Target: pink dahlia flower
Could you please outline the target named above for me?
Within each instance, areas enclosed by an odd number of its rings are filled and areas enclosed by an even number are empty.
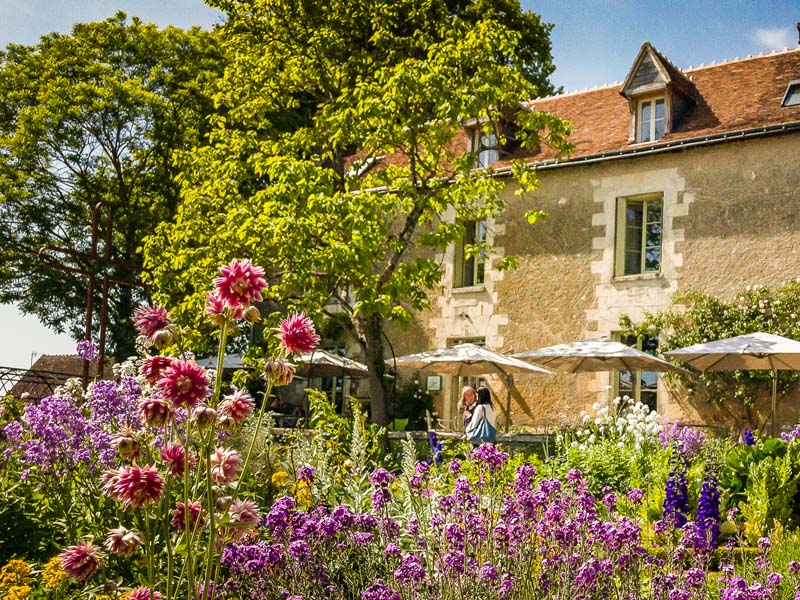
[[[220,267],[221,276],[212,280],[217,289],[218,296],[229,306],[235,308],[247,308],[252,300],[258,301],[262,300],[261,290],[266,286],[266,282],[263,278],[264,269],[253,265],[250,260],[246,259],[242,261],[233,260],[229,266]]]
[[[161,600],[162,596],[159,592],[151,590],[150,588],[142,586],[135,589],[128,593],[124,598],[124,600]]]
[[[219,412],[232,418],[238,423],[242,422],[254,411],[254,400],[244,391],[238,390],[232,395],[226,396],[219,407]]]
[[[173,359],[171,365],[164,370],[163,376],[158,382],[158,386],[165,398],[171,401],[174,407],[185,406],[191,408],[209,395],[208,379],[204,368],[193,362]]]
[[[214,481],[221,484],[225,484],[233,482],[237,478],[242,466],[242,461],[239,455],[236,451],[217,447],[210,457],[211,471],[211,476]]]
[[[248,528],[254,528],[261,519],[261,515],[257,506],[251,501],[235,499],[228,510],[231,522],[246,524]]]
[[[291,354],[301,354],[313,351],[318,345],[320,338],[317,334],[312,320],[302,312],[291,314],[280,322],[277,336],[280,340],[280,344]]]
[[[163,447],[161,451],[161,457],[164,461],[169,472],[172,476],[179,477],[183,475],[186,463],[184,446],[170,443]],[[196,461],[194,454],[190,453],[188,462],[190,470],[194,468]]]
[[[134,312],[133,319],[136,328],[140,334],[152,341],[159,332],[167,328],[170,324],[166,309],[160,305],[155,307],[140,307]]]
[[[121,526],[117,528],[109,530],[108,536],[105,543],[106,549],[111,553],[123,557],[128,557],[132,556],[137,548],[143,543],[141,537],[136,533]]]
[[[284,386],[289,384],[294,378],[296,369],[292,364],[281,361],[274,360],[267,363],[264,368],[264,378],[274,386]]]
[[[86,581],[102,566],[103,560],[103,553],[98,547],[88,542],[84,542],[69,547],[59,555],[61,566],[66,573],[77,581]]]
[[[172,517],[171,521],[171,525],[180,531],[186,530],[186,506],[183,502],[179,502],[171,512]],[[194,530],[201,528],[205,525],[205,519],[201,518],[201,503],[197,501],[189,503],[189,521],[190,527]]]
[[[173,359],[171,357],[158,355],[145,358],[140,367],[139,373],[146,379],[146,381],[153,385],[160,379],[162,371],[171,365]]]
[[[140,467],[135,465],[121,467],[120,469],[107,471],[104,476],[104,489],[108,495],[122,502],[124,509],[141,507],[158,500],[161,496],[163,489],[163,480],[160,474],[153,468],[149,466]]]
[[[169,420],[173,413],[173,409],[165,399],[156,397],[147,397],[139,400],[138,405],[138,409],[142,419],[147,426],[158,427],[162,426]]]
[[[206,295],[205,311],[210,322],[217,327],[226,327],[227,331],[231,332],[236,330],[236,321],[240,319],[244,316],[245,309],[240,306],[231,307],[226,304],[225,300],[223,300],[219,293],[215,293]]]

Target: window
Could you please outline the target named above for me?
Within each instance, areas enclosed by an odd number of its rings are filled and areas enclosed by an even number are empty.
[[[800,79],[795,81],[792,81],[788,84],[786,92],[782,102],[782,107],[796,106],[800,106]]]
[[[499,159],[500,150],[500,146],[497,135],[493,132],[487,133],[478,127],[474,132],[472,145],[473,151],[477,153],[478,161],[478,168],[487,168]]]
[[[615,276],[633,275],[659,272],[661,267],[662,225],[662,199],[660,195],[655,197],[651,196],[626,198],[617,198],[617,226],[615,268]]]
[[[655,141],[661,138],[665,132],[665,98],[653,98],[639,101],[637,115],[636,142],[640,143],[645,142]]]
[[[627,396],[646,405],[652,410],[657,410],[657,380],[659,375],[655,372],[640,371],[636,372],[621,372],[615,373],[614,391],[616,396]],[[658,337],[654,335],[650,336],[626,336],[614,335],[620,342],[643,351],[649,354],[656,355],[658,344]]]
[[[456,254],[454,287],[469,287],[484,284],[485,258],[486,251],[484,247],[486,236],[486,230],[485,221],[469,221],[464,223],[465,233],[463,240],[456,247]]]

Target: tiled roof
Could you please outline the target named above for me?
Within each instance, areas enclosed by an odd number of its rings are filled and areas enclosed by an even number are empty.
[[[692,81],[698,94],[698,102],[688,110],[672,131],[656,142],[647,144],[637,144],[629,141],[630,117],[628,101],[621,95],[619,84],[589,91],[565,94],[532,101],[527,104],[537,110],[550,112],[573,123],[573,133],[569,140],[574,144],[574,150],[569,159],[640,148],[648,148],[668,143],[763,127],[800,122],[800,106],[782,107],[781,103],[789,82],[800,79],[800,48],[681,71]],[[553,152],[544,147],[541,152],[528,158],[538,161],[554,158]]]

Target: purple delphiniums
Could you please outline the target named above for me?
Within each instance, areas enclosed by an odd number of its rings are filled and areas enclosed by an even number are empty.
[[[743,441],[745,445],[750,446],[754,446],[756,442],[755,435],[752,429],[746,429],[743,433]]]
[[[665,498],[663,506],[663,515],[662,520],[672,527],[677,529],[683,527],[687,521],[687,515],[689,510],[688,501],[688,481],[686,476],[687,466],[685,462],[681,457],[673,458],[673,465],[667,479],[665,491]]]
[[[696,522],[698,529],[707,547],[702,549],[714,549],[717,545],[720,534],[720,494],[718,481],[713,467],[707,467],[703,481],[698,503]]]

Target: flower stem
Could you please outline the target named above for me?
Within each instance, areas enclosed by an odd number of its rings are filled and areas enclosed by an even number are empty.
[[[262,398],[262,402],[256,422],[256,426],[251,439],[242,469],[239,476],[239,483],[244,482],[247,474],[250,461],[258,435],[260,430],[269,396],[273,385],[270,380]]]

